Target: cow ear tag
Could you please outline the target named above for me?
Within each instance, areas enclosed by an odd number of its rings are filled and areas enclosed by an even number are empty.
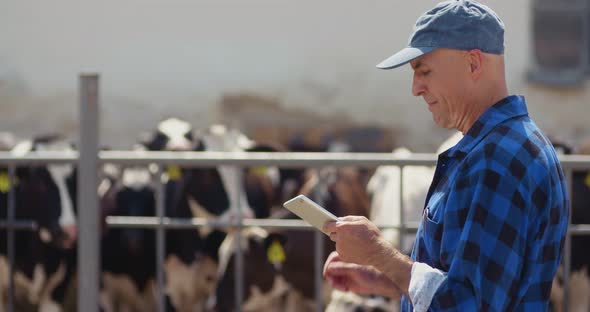
[[[249,173],[255,175],[259,176],[263,176],[267,175],[268,168],[265,166],[258,166],[250,168]]]
[[[6,171],[1,171],[0,174],[0,193],[8,193],[10,190],[11,185],[9,176]],[[14,185],[15,184],[17,183],[16,178],[13,181]]]
[[[590,189],[590,173],[588,173],[585,179],[585,183]]]
[[[167,171],[167,173],[169,180],[174,181],[178,181],[181,177],[182,174],[179,166],[168,166]]]
[[[279,241],[275,239],[268,248],[267,251],[267,257],[270,263],[275,264],[281,264],[285,262],[286,258],[285,252],[282,246]]]

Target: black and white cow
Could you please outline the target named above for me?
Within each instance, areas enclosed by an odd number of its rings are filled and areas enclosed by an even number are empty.
[[[70,259],[75,252],[74,245],[78,236],[75,221],[75,180],[73,165],[50,164],[46,166],[18,167],[12,185],[8,184],[8,175],[5,167],[0,170],[0,182],[3,186],[0,190],[0,218],[5,219],[7,215],[7,195],[10,185],[14,188],[16,199],[16,219],[33,220],[39,228],[34,232],[20,231],[15,235],[16,261],[14,266],[15,288],[17,310],[35,307],[41,310],[48,309],[62,309],[58,303],[62,301],[71,275]],[[30,151],[66,151],[72,149],[72,145],[54,134],[18,143],[11,151],[14,156],[23,155]],[[6,253],[6,231],[0,229],[0,272],[0,309],[6,297],[8,281]]]
[[[156,242],[154,229],[129,229],[107,228],[101,241],[102,261],[102,281],[103,285],[101,299],[104,311],[118,311],[122,309],[132,311],[152,311],[155,307]],[[215,280],[217,250],[225,234],[220,239],[221,232],[215,231],[202,236],[197,230],[171,230],[166,233],[165,273],[166,277],[165,292],[169,311],[193,311],[202,306],[212,290]],[[108,211],[108,215],[151,217],[156,216],[155,179],[147,167],[130,167],[123,170],[120,181],[116,182],[103,197],[103,209]],[[178,200],[173,207],[166,207],[168,217],[190,217],[190,209],[186,203],[186,193],[179,191],[184,199]],[[175,195],[168,193],[169,197]]]
[[[107,228],[104,233],[101,240],[101,256],[102,288],[101,299],[104,311],[117,311],[121,310],[138,311],[149,311],[155,306],[154,289],[154,276],[156,268],[156,248],[155,231],[147,229],[129,229]],[[107,215],[130,216],[155,216],[155,204],[154,191],[151,174],[147,168],[128,168],[123,171],[121,181],[112,186],[101,199],[101,204],[109,206],[101,206],[102,210],[108,211]]]
[[[106,228],[101,244],[102,248],[102,280],[103,286],[101,294],[102,307],[106,311],[118,311],[122,309],[132,311],[150,311],[156,308],[155,301],[156,243],[154,230],[144,229],[122,229]],[[203,304],[213,286],[209,286],[202,295],[208,284],[214,283],[215,261],[221,238],[215,247],[216,232],[204,236],[194,230],[171,230],[166,233],[166,243],[165,267],[166,279],[165,292],[169,310],[190,311]],[[150,167],[124,167],[118,180],[112,181],[101,199],[101,209],[105,215],[130,216],[155,216],[157,179]],[[167,171],[163,182],[166,196],[165,213],[167,217],[180,218],[194,218],[190,209],[185,180],[188,175],[179,169],[171,166]],[[185,123],[176,120],[160,125],[153,139],[144,146],[174,150],[190,148],[193,143],[184,140],[191,138],[184,132],[193,130]]]

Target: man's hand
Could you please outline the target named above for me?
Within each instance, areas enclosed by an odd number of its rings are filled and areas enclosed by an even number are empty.
[[[348,263],[345,265],[339,265],[339,269],[347,271],[345,282],[349,289],[353,287],[361,286],[360,282],[367,276],[368,271],[366,269],[361,270],[360,267],[371,267],[382,274],[389,281],[393,283],[397,290],[407,294],[410,280],[413,261],[408,257],[400,252],[382,237],[378,228],[371,222],[367,218],[359,216],[347,216],[334,221],[327,222],[324,226],[325,232],[330,233],[330,239],[336,243],[336,250],[339,262]],[[341,281],[334,278],[334,283],[339,285]],[[357,271],[363,271],[364,273],[360,273]]]
[[[383,239],[379,230],[374,224],[365,217],[359,216],[347,216],[335,221],[326,222],[323,229],[330,234],[330,239],[336,243],[336,250],[343,261],[350,262],[362,265],[376,265],[372,260],[378,259],[386,252],[393,247]]]
[[[402,293],[393,282],[382,273],[373,267],[369,266],[364,266],[352,263],[342,261],[338,253],[334,251],[329,256],[324,266],[323,275],[331,284],[335,288],[342,291],[350,291],[359,294],[372,294],[383,295],[395,299],[399,299]]]

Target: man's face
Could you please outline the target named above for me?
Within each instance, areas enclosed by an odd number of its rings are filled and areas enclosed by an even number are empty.
[[[463,51],[447,49],[438,49],[412,61],[410,64],[414,71],[412,90],[413,95],[418,96],[422,96],[426,102],[436,124],[444,128],[457,128],[463,119],[468,115],[469,105],[469,94],[472,81],[470,75],[470,66]]]

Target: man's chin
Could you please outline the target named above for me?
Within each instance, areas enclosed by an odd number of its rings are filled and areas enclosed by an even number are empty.
[[[436,125],[441,128],[447,129],[451,129],[455,128],[451,125],[452,124],[446,123],[442,120],[436,118],[434,114],[433,113],[432,118],[433,120]]]

